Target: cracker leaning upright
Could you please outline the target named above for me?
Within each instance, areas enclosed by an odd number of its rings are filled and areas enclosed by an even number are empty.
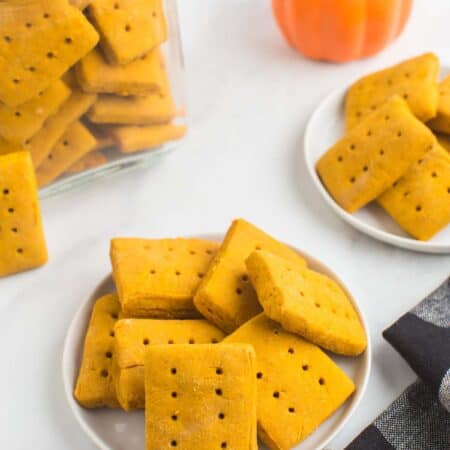
[[[39,186],[45,186],[58,177],[76,161],[93,149],[96,145],[96,141],[94,137],[84,125],[78,121],[71,124],[64,134],[47,156],[37,170],[36,175]]]
[[[351,379],[318,347],[293,334],[284,331],[278,324],[261,314],[246,323],[232,334],[224,339],[223,344],[245,343],[253,345],[256,355],[256,371],[258,404],[257,409],[258,431],[260,437],[271,450],[287,450],[293,448],[310,434],[337,409],[341,406],[354,390],[354,385]]]
[[[187,450],[212,449],[257,450],[256,429],[256,400],[255,356],[253,348],[249,345],[160,345],[150,346],[147,352],[145,368],[146,410],[146,450],[156,450],[177,447]]]
[[[195,296],[194,303],[203,316],[226,332],[231,332],[261,311],[255,292],[249,281],[247,270],[245,266],[245,260],[253,250],[262,248],[284,257],[297,266],[306,267],[306,261],[294,251],[244,220],[238,219],[232,223],[219,250]]]
[[[71,96],[71,90],[62,81],[58,80],[50,85],[46,90],[42,92],[36,97],[17,107],[9,107],[0,103],[0,135],[9,142],[21,144],[25,143],[41,129],[46,119],[56,113],[64,102]]]
[[[47,260],[47,253],[40,212],[36,182],[31,159],[27,152],[18,152],[0,156],[0,277],[43,265]]]
[[[120,304],[115,294],[108,294],[96,300],[92,312],[85,339],[82,361],[74,392],[74,396],[81,405],[90,408],[109,407],[114,408],[119,407],[115,393],[112,375],[112,366],[114,335],[114,325],[121,315],[120,310]]]
[[[10,106],[17,106],[35,97],[63,74],[77,61],[86,54],[97,44],[99,36],[80,10],[72,6],[65,0],[57,0],[41,2],[30,2],[26,0],[19,0],[7,4],[3,2],[1,6],[0,27],[2,34],[0,41],[0,71],[2,78],[0,85],[0,100]]]
[[[253,285],[266,315],[279,323],[288,331],[298,334],[313,343],[336,353],[353,356],[358,355],[365,350],[367,342],[364,330],[358,316],[345,292],[335,281],[324,275],[306,268],[293,268],[291,262],[265,251],[257,251],[252,253],[246,261],[246,265]]]
[[[417,239],[428,240],[443,228],[450,223],[450,154],[437,143],[424,157],[413,165],[400,180],[378,198],[378,202],[404,230]]]
[[[436,115],[438,100],[437,77],[439,70],[439,61],[435,54],[428,53],[418,57],[412,58],[394,66],[363,77],[351,86],[346,96],[346,124],[347,130],[358,124],[364,118],[379,107],[393,95],[398,95],[406,100],[413,113],[422,121],[427,121]]]
[[[139,317],[174,318],[195,318],[200,316],[193,306],[193,297],[201,279],[205,274],[218,247],[216,242],[197,239],[161,239],[157,240],[126,238],[116,238],[111,241],[110,253],[113,270],[113,275],[124,315]]]
[[[408,168],[432,147],[436,140],[430,130],[415,117],[411,113],[405,101],[395,95],[381,106],[358,125],[353,128],[321,157],[316,166],[317,171],[326,188],[340,206],[349,212],[354,212],[373,200],[389,187],[406,172]]]
[[[113,375],[117,397],[122,408],[127,411],[138,408],[144,408],[145,404],[144,375],[144,367],[145,355],[149,345],[162,344],[203,344],[218,343],[223,339],[224,335],[220,330],[205,320],[168,320],[146,319],[124,319],[117,322],[115,329],[115,340],[113,366]]]
[[[89,7],[90,15],[101,35],[100,45],[111,63],[124,64],[132,62],[155,48],[167,39],[167,27],[162,4],[162,0],[122,0],[118,2],[114,0],[93,0]]]

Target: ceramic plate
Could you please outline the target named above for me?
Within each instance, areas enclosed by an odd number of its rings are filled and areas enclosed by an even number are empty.
[[[424,242],[416,240],[405,233],[383,209],[374,203],[362,208],[354,214],[350,214],[340,207],[329,194],[321,182],[315,170],[315,164],[320,158],[344,133],[345,118],[344,111],[344,101],[347,88],[340,88],[328,95],[318,106],[312,115],[307,125],[304,137],[304,153],[308,170],[314,184],[329,207],[341,218],[360,231],[374,238],[392,245],[420,252],[435,253],[450,253],[450,226],[448,226],[428,241]],[[444,76],[450,72],[450,68],[444,68],[440,76]]]
[[[62,364],[62,374],[66,397],[75,416],[82,428],[98,447],[103,450],[145,450],[144,411],[137,411],[130,413],[126,413],[120,410],[111,410],[107,409],[89,410],[82,407],[74,400],[73,392],[82,354],[84,339],[92,308],[96,298],[114,290],[112,280],[109,275],[95,290],[90,298],[85,300],[74,317],[65,339]],[[332,270],[306,253],[294,248],[301,255],[307,260],[309,267],[332,278],[341,285],[351,300],[362,321],[368,339],[368,347],[364,354],[356,358],[340,357],[333,354],[328,355],[352,378],[356,387],[356,393],[333,415],[325,422],[309,437],[296,447],[297,450],[309,450],[322,448],[335,437],[349,419],[358,406],[366,388],[371,365],[371,343],[367,323],[357,301],[352,295],[350,291]],[[195,236],[204,239],[221,240],[223,236],[216,234]],[[266,448],[260,444],[260,449]]]

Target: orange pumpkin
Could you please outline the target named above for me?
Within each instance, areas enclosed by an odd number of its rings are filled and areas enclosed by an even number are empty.
[[[402,31],[409,16],[413,0],[272,0],[273,11],[277,22],[286,40],[301,53],[310,58],[338,62],[343,62],[365,57],[375,54],[396,38]]]

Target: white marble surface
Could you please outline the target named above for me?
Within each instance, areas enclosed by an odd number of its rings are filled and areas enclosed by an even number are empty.
[[[284,240],[303,248],[335,269],[354,290],[368,317],[374,346],[373,370],[365,398],[359,410],[330,447],[340,450],[414,379],[412,371],[381,337],[382,330],[439,284],[450,271],[450,257],[411,253],[376,242],[352,229],[334,216],[315,192],[307,176],[302,158],[302,138],[305,122],[317,102],[333,88],[360,74],[424,51],[433,50],[449,64],[450,4],[447,0],[417,0],[412,18],[403,36],[394,45],[375,58],[346,65],[334,65],[304,60],[286,47],[273,23],[268,0],[192,0],[179,2],[188,74],[190,108],[192,113],[190,135],[178,150],[149,169],[113,177],[56,198],[45,200],[42,206],[51,260],[45,268],[0,280],[0,399],[0,448],[7,450],[40,449],[51,450],[94,449],[72,416],[63,396],[60,365],[63,339],[74,312],[109,269],[108,250],[109,238],[116,236],[170,236],[225,230],[233,217],[243,216]]]

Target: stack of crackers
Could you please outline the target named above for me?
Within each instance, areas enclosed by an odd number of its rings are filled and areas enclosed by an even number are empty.
[[[168,34],[161,0],[99,0],[85,1],[51,0],[15,0],[1,4],[0,25],[0,70],[2,74],[0,85],[0,154],[24,150],[30,152],[36,172],[39,186],[44,186],[66,173],[74,173],[106,163],[108,157],[100,150],[113,146],[126,153],[153,148],[167,141],[181,137],[186,128],[172,123],[177,114],[161,48]]]
[[[74,394],[79,403],[87,408],[120,407],[126,411],[145,408],[147,450],[167,448],[248,450],[257,448],[257,434],[270,449],[290,449],[303,440],[346,401],[355,389],[353,382],[322,349],[349,356],[360,355],[366,349],[366,338],[361,322],[348,296],[335,281],[308,268],[306,261],[299,254],[246,221],[240,219],[233,222],[221,244],[200,239],[149,239],[117,238],[112,240],[110,253],[116,292],[99,298],[95,303],[86,335],[83,356]]]
[[[409,234],[418,240],[428,240],[450,223],[450,75],[438,84],[439,60],[435,55],[430,53],[403,62],[392,67],[364,77],[351,86],[346,97],[346,135],[326,152],[315,167],[323,183],[338,204],[348,212],[353,213],[371,202],[375,201]]]

